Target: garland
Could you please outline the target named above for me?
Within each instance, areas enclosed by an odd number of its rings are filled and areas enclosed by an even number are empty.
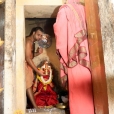
[[[50,68],[50,72],[49,79],[48,80],[44,80],[43,76],[38,76],[37,74],[37,79],[45,85],[50,84],[52,81],[52,76],[53,78],[52,74],[52,70]]]

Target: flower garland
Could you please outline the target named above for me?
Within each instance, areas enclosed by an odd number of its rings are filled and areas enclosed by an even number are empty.
[[[50,72],[49,79],[48,80],[44,80],[43,76],[38,76],[37,74],[37,79],[45,85],[50,84],[52,81],[53,76],[52,75],[52,70],[50,68]]]

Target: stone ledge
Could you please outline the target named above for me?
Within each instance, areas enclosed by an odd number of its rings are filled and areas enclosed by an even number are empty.
[[[26,114],[65,114],[65,110],[60,109],[56,108],[44,108],[40,109],[37,109],[35,113],[35,111],[31,112],[30,113],[30,109],[28,109],[26,110]]]

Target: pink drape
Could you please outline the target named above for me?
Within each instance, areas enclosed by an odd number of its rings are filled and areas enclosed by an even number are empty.
[[[59,56],[61,65],[61,77],[68,76],[69,94],[69,100],[70,110],[70,114],[94,114],[94,109],[93,100],[92,89],[91,78],[89,57],[88,44],[87,37],[86,26],[85,17],[84,6],[81,5],[77,3],[79,1],[73,0],[68,0],[67,4],[61,6],[57,15],[56,23],[54,25],[54,31],[56,38],[56,46],[57,52]]]

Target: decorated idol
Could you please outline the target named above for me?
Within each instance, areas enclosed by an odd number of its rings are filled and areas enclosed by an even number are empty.
[[[54,106],[55,105],[58,103],[58,98],[56,92],[53,90],[54,86],[53,81],[52,83],[53,75],[52,70],[50,65],[49,65],[48,61],[44,61],[44,62],[40,69],[42,69],[46,75],[44,76],[38,76],[37,74],[37,77],[33,86],[34,95],[35,101],[38,107]]]

